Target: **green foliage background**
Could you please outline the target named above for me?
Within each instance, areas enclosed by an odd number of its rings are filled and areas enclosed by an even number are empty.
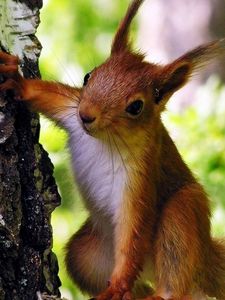
[[[45,1],[41,14],[42,22],[38,32],[38,36],[43,46],[42,56],[40,62],[41,71],[44,79],[65,80],[77,85],[81,85],[84,74],[103,61],[109,55],[111,40],[120,19],[128,4],[128,0],[116,0],[112,1],[96,0],[64,0]],[[188,165],[192,168],[196,175],[204,185],[212,200],[213,213],[213,231],[215,235],[225,235],[225,141],[225,87],[214,75],[199,91],[201,100],[179,114],[165,112],[164,120]],[[55,173],[62,199],[62,205],[54,212],[52,220],[54,235],[54,250],[59,258],[60,266],[60,277],[62,281],[62,294],[68,299],[85,299],[69,279],[63,263],[64,252],[63,248],[67,240],[79,227],[87,215],[83,207],[76,187],[73,182],[73,177],[70,165],[69,153],[66,147],[67,134],[44,118],[42,118],[41,140],[49,154],[55,166]]]

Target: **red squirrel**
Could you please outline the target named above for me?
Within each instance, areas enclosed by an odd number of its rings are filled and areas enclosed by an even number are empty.
[[[25,79],[18,72],[18,57],[0,52],[0,73],[7,79],[0,86],[1,91],[13,90],[15,100],[22,100],[30,104],[32,108],[44,114],[68,130],[70,147],[75,178],[84,202],[89,212],[89,216],[84,225],[71,238],[66,247],[66,264],[68,272],[81,290],[91,295],[97,300],[126,300],[143,298],[147,300],[204,300],[208,296],[221,300],[225,300],[225,246],[222,242],[211,237],[209,200],[203,188],[197,181],[183,160],[163,124],[160,116],[172,94],[185,85],[191,76],[214,57],[225,54],[225,39],[218,40],[199,47],[185,54],[168,65],[160,65],[146,62],[142,53],[132,51],[129,38],[129,28],[133,18],[144,0],[133,0],[115,35],[112,45],[110,57],[101,65],[85,75],[83,87],[72,87],[64,84],[33,79]],[[146,286],[145,281],[152,283],[153,289]]]

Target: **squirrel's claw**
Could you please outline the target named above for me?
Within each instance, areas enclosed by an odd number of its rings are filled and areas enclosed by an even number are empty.
[[[19,61],[18,57],[8,54],[4,52],[0,52],[0,74],[4,76],[6,78],[15,78],[19,75],[18,70]]]
[[[0,73],[3,77],[4,82],[0,84],[0,92],[5,92],[11,90],[13,90],[14,94],[14,98],[17,100],[21,100],[22,90],[22,85],[21,87],[22,78],[18,71],[18,65],[19,61],[18,57],[11,55],[8,54],[4,52],[0,52]]]
[[[18,65],[19,61],[19,58],[16,56],[9,54],[6,53],[2,51],[0,51],[0,62],[1,64],[12,65]]]
[[[20,92],[21,88],[20,86],[15,80],[11,79],[7,79],[6,81],[0,84],[0,92],[3,92],[12,90],[14,93],[14,97],[16,100],[20,100],[21,98],[20,94],[22,93]]]
[[[2,66],[0,63],[0,74],[1,74],[7,78],[14,77],[17,73],[18,75],[18,65],[6,65],[2,64]]]

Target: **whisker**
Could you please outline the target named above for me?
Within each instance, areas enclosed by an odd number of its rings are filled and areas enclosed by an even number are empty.
[[[75,119],[76,115],[76,114],[71,112],[71,113],[66,115],[64,121],[66,121],[71,118],[74,117]]]
[[[111,121],[112,121],[111,118],[110,118],[106,116],[104,116],[104,119]]]
[[[64,87],[61,89],[59,89],[59,85],[56,85],[57,89],[53,90],[47,90],[45,86],[45,88],[35,88],[35,91],[39,91],[47,93],[50,93],[66,97],[68,99],[73,103],[75,102],[75,103],[79,104],[80,102],[80,98],[76,95],[75,95],[67,90],[66,87]],[[60,86],[62,87],[61,84]]]
[[[73,86],[77,86],[76,85],[72,77],[69,73],[65,66],[61,63],[59,59],[56,57],[56,59],[62,70],[64,71],[66,75],[73,85]]]
[[[135,155],[131,149],[130,148],[126,141],[124,139],[119,133],[115,127],[113,127],[113,129],[118,137],[124,145],[130,154],[130,155],[134,160],[136,164],[140,167],[139,163]]]
[[[75,95],[72,91],[68,90],[68,87],[64,85],[60,85],[62,84],[58,85],[57,84],[58,92],[59,90],[59,88],[61,93],[61,95],[62,95],[67,97],[71,99],[71,101],[76,101],[74,102],[80,103],[81,100],[80,100],[79,96]],[[60,90],[60,88],[60,86],[62,88]],[[60,94],[59,92],[57,93]],[[62,93],[63,92],[65,93]]]
[[[111,135],[112,137],[112,139],[119,155],[121,159],[121,161],[128,177],[129,177],[129,173],[126,166],[124,159],[120,150],[117,144],[113,134]]]
[[[129,117],[123,116],[117,116],[117,118],[123,119],[127,119],[125,120],[129,119]]]
[[[109,194],[110,196],[112,193],[114,185],[115,171],[114,158],[113,153],[112,144],[109,132],[108,131],[107,129],[106,132],[108,137],[109,149],[109,153],[111,158],[112,174],[112,179],[111,190]]]
[[[131,166],[129,166],[130,169],[139,174],[142,176],[144,176],[148,181],[148,177],[143,170],[143,166],[140,164],[135,155],[131,150],[129,146],[126,142],[121,136],[115,128],[113,127],[114,132],[119,139],[123,144],[129,152],[130,155],[135,162],[135,166],[136,164],[137,168],[135,168]]]
[[[81,140],[84,136],[86,134],[84,130],[83,130],[80,135],[78,139],[76,141],[77,146],[79,144]],[[72,131],[72,133],[73,133],[73,132]]]
[[[55,119],[56,124],[60,125],[62,123],[60,121],[55,118],[57,118],[57,113],[54,112],[54,113],[49,114],[50,118],[51,118]],[[66,114],[64,117],[64,122],[68,120],[66,119],[72,118],[74,116],[75,117],[76,116],[74,112],[73,114],[72,111],[70,114]]]
[[[73,110],[77,110],[78,108],[78,106],[74,106],[70,105],[72,106],[68,105],[63,105],[65,106],[59,106],[56,108],[54,108],[54,111],[58,112],[62,112],[69,109]]]

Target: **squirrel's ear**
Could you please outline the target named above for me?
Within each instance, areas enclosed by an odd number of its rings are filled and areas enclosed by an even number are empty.
[[[129,31],[130,25],[139,8],[144,1],[145,0],[133,0],[128,9],[125,16],[124,17],[121,22],[114,38],[111,49],[111,54],[117,53],[123,51],[127,49],[129,49]]]
[[[154,85],[154,91],[155,103],[158,104],[165,104],[170,96],[185,85],[192,72],[192,68],[190,64],[189,63],[181,62],[179,63],[177,62],[170,65],[164,67],[161,71],[159,76],[156,81]]]
[[[164,67],[160,68],[159,74],[154,86],[155,98],[156,104],[160,104],[164,106],[171,95],[186,84],[189,78],[196,72],[203,67],[208,64],[210,60],[220,55],[225,55],[225,39],[221,39],[201,46],[187,53],[172,63]]]

